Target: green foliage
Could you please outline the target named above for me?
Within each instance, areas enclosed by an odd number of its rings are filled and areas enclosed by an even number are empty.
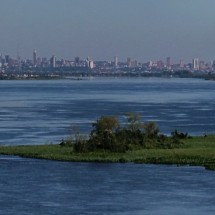
[[[141,121],[141,115],[139,113],[135,113],[129,112],[130,113],[126,113],[127,120],[128,124],[128,130],[130,130],[134,132],[138,130],[141,130],[143,127],[143,125]]]
[[[135,146],[141,146],[143,145],[144,137],[146,135],[139,130],[132,131],[126,128],[122,128],[116,132],[116,135],[117,141],[126,146],[127,149],[132,149],[134,145]]]
[[[96,122],[92,124],[93,129],[91,133],[91,135],[103,133],[105,131],[107,131],[111,133],[115,131],[115,130],[119,125],[118,119],[116,117],[112,116],[103,116],[99,118]]]
[[[60,144],[60,146],[67,147],[72,147],[73,146],[73,142],[72,139],[68,138],[64,140],[63,138]]]
[[[133,113],[127,113],[127,123],[125,127],[120,126],[119,122],[117,118],[113,116],[102,116],[92,124],[93,129],[91,132],[88,140],[81,138],[80,132],[76,130],[75,136],[75,139],[72,139],[72,143],[74,143],[74,151],[79,153],[84,152],[106,151],[115,152],[125,152],[129,150],[135,150],[145,148],[145,149],[160,148],[170,148],[179,147],[182,143],[179,139],[179,137],[175,135],[171,138],[159,133],[160,131],[158,125],[154,122],[150,122],[142,123],[140,120],[141,118],[139,114]],[[66,142],[60,145],[69,146],[70,144]]]
[[[176,129],[172,132],[171,133],[171,134],[173,138],[184,139],[188,137],[188,135],[189,134],[180,132]]]
[[[151,138],[149,139],[153,138],[156,138],[158,135],[159,131],[160,131],[158,126],[156,122],[145,122],[147,123],[143,123],[145,124],[143,125],[146,137]]]
[[[85,136],[80,133],[80,130],[78,126],[74,125],[71,125],[69,129],[70,133],[69,137],[64,140],[64,139],[61,141],[60,146],[65,147],[72,147],[75,152],[79,153],[86,152],[88,151],[87,140]]]
[[[102,116],[102,117],[92,124],[93,128],[93,130],[91,133],[90,138],[88,142],[88,147],[89,151],[102,150],[107,150],[113,152],[125,152],[127,149],[126,145],[118,141],[117,135],[117,131],[119,128],[119,123],[117,118],[112,116]]]
[[[87,145],[86,140],[81,140],[77,141],[74,145],[74,151],[80,153],[87,152],[88,150],[88,149]]]
[[[23,157],[44,159],[64,161],[87,162],[129,162],[140,163],[163,164],[192,165],[204,166],[208,169],[215,170],[215,135],[208,135],[206,136],[201,136],[190,138],[183,139],[184,144],[183,147],[173,148],[138,148],[140,147],[133,144],[134,150],[129,150],[123,153],[113,152],[108,151],[98,150],[92,152],[90,151],[83,153],[78,153],[73,151],[73,147],[62,147],[58,145],[51,144],[47,145],[15,146],[0,146],[0,154],[5,155],[15,155]],[[165,142],[166,140],[171,142],[171,137],[163,136],[159,135],[159,138],[163,140],[160,142]],[[159,139],[156,140],[159,142]]]

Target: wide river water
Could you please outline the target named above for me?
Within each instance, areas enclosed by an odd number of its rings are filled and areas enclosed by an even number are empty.
[[[156,121],[159,125],[162,132],[168,134],[176,128],[181,131],[193,134],[215,133],[215,82],[196,79],[176,79],[142,78],[95,78],[91,80],[59,80],[37,81],[0,81],[0,144],[4,144],[8,145],[56,143],[70,134],[69,131],[70,126],[79,128],[81,133],[89,133],[92,123],[102,115],[116,115],[123,123],[125,120],[125,113],[130,112],[139,112],[142,116],[142,121]]]
[[[80,215],[90,214],[101,215],[111,214],[122,215],[164,215],[168,214],[179,215],[215,215],[215,172],[206,170],[201,167],[182,167],[161,165],[119,164],[75,163],[28,159],[0,155],[0,215]],[[120,78],[116,79],[112,78],[95,78],[90,80],[11,81],[0,81],[0,145],[10,145],[56,143],[68,135],[69,126],[78,126],[82,132],[86,133],[90,131],[92,122],[102,115],[116,115],[123,123],[125,119],[124,114],[128,112],[141,112],[143,121],[157,121],[162,132],[168,134],[176,128],[193,135],[215,133],[215,82],[195,79],[171,79],[143,78],[136,79]]]
[[[108,164],[60,162],[9,157],[1,156],[0,161],[0,215],[89,215],[158,215],[215,215],[215,171],[205,171],[203,167],[183,167],[159,165],[129,164]]]

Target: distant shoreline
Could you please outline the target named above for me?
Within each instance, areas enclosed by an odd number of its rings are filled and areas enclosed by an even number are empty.
[[[152,77],[161,78],[195,78],[207,80],[215,80],[215,74],[211,73],[194,73],[185,70],[172,72],[168,71],[155,71],[151,72],[145,71],[120,71],[109,71],[91,70],[87,71],[83,70],[71,71],[60,71],[56,70],[56,71],[47,72],[41,71],[28,71],[16,72],[0,73],[0,80],[46,80],[67,79],[80,80],[88,78],[97,77],[114,77],[121,78],[119,77],[136,78]]]

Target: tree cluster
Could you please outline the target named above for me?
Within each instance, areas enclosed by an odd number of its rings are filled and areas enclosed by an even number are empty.
[[[62,146],[74,146],[74,151],[79,153],[84,152],[91,152],[101,150],[113,152],[125,152],[129,150],[141,149],[158,148],[171,148],[178,147],[182,144],[181,139],[186,138],[187,134],[180,133],[176,130],[173,132],[171,138],[161,133],[157,123],[153,122],[148,122],[142,123],[140,114],[135,113],[127,113],[126,116],[127,121],[124,125],[120,125],[118,118],[111,116],[102,116],[93,123],[92,124],[92,130],[89,136],[89,138],[85,138],[77,132],[74,139],[71,138],[61,142]]]

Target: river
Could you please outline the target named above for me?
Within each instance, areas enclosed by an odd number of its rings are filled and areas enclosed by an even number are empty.
[[[70,134],[69,129],[71,126],[79,128],[81,133],[89,134],[91,128],[91,124],[102,115],[113,115],[119,117],[120,121],[125,122],[125,112],[137,112],[142,114],[142,121],[156,121],[162,133],[169,134],[176,128],[183,132],[187,132],[192,135],[199,135],[213,133],[215,132],[215,115],[213,112],[215,108],[215,86],[214,81],[207,81],[199,79],[189,79],[135,78],[95,78],[88,80],[57,80],[35,81],[0,81],[0,144],[13,145],[20,145],[56,143]]]
[[[181,215],[213,215],[215,211],[215,207],[214,203],[215,197],[215,171],[207,171],[202,167],[183,167],[159,165],[129,164],[107,164],[85,163],[73,163],[28,159],[14,157],[2,156],[0,159],[1,164],[0,167],[1,176],[0,181],[0,214],[5,215],[55,215],[59,214],[64,215],[90,214],[97,215],[107,215],[111,214],[118,215],[164,215],[168,214]]]
[[[133,163],[121,164],[75,163],[28,159],[10,156],[0,156],[0,215],[74,215],[80,214],[107,215],[111,214],[118,215],[164,215],[168,214],[181,215],[211,215],[215,213],[215,172],[206,170],[202,167],[131,164]],[[102,115],[115,115],[124,123],[126,112],[141,112],[143,121],[156,121],[159,125],[162,132],[168,134],[175,128],[193,135],[215,132],[215,116],[213,112],[215,105],[215,85],[213,81],[207,81],[196,79],[117,78],[96,78],[91,80],[57,80],[35,81],[0,81],[0,145],[9,145],[57,143],[64,137],[68,135],[68,128],[72,125],[78,126],[82,132],[86,133],[90,131],[92,122]]]

